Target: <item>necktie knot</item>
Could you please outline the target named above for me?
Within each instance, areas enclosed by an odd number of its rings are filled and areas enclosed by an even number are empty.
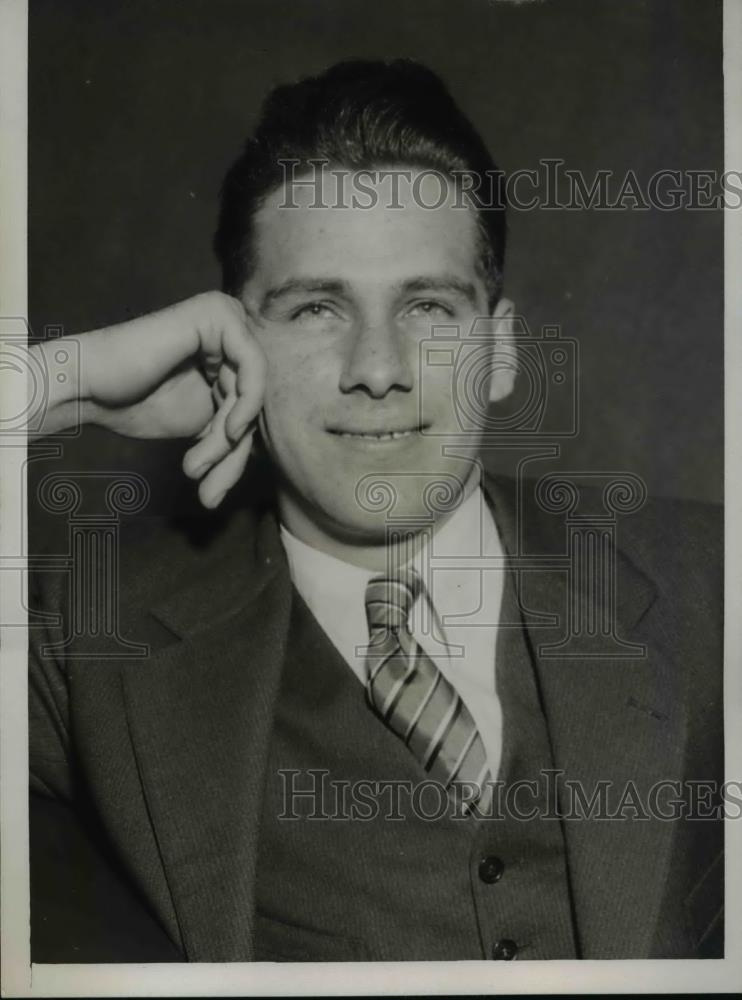
[[[365,600],[369,631],[371,636],[380,631],[396,631],[407,626],[410,613],[422,589],[422,582],[418,574],[413,569],[406,569],[392,576],[381,576],[373,578],[367,584]]]

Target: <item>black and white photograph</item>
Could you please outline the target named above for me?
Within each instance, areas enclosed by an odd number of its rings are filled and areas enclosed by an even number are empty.
[[[740,303],[731,299],[742,209],[742,148],[728,40],[742,25],[736,0],[106,0],[31,0],[0,13],[21,32],[3,47],[21,66],[0,107],[4,149],[17,150],[21,194],[2,203],[19,223],[0,296],[0,374],[9,389],[0,419],[3,667],[3,931],[7,996],[221,994],[664,991],[740,988],[740,631],[730,546],[740,546],[732,423],[737,417]]]

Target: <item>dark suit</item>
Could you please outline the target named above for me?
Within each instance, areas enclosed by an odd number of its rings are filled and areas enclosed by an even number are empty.
[[[191,961],[220,961],[253,959],[255,866],[263,777],[292,603],[292,588],[273,513],[244,508],[204,547],[156,522],[125,556],[120,618],[126,639],[151,646],[146,659],[85,658],[93,639],[75,639],[64,659],[35,656],[31,666],[31,770],[34,790],[74,802],[106,830],[117,865],[128,874],[147,922],[152,914],[164,931],[162,957],[174,957],[171,942]],[[569,601],[567,575],[560,567],[522,572],[519,588],[556,767],[588,789],[605,780],[622,789],[631,783],[644,797],[657,781],[723,780],[721,656],[721,545],[718,513],[702,504],[654,501],[619,523],[616,573],[617,634],[625,641],[647,645],[647,657],[628,659],[552,659],[537,651],[561,638]],[[565,823],[566,851],[583,958],[697,957],[722,954],[723,825],[715,820],[672,821],[649,819]],[[488,477],[486,485],[508,553],[564,554],[564,519],[545,513],[526,496],[517,523],[511,482]],[[43,606],[65,608],[63,586],[46,582]],[[62,641],[64,627],[31,638],[35,646]]]

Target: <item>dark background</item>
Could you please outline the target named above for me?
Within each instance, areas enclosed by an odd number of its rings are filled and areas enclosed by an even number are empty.
[[[454,0],[30,0],[29,266],[31,325],[37,338],[52,324],[71,334],[113,323],[219,285],[220,277],[211,248],[220,180],[255,122],[260,102],[270,86],[319,71],[340,58],[412,56],[440,73],[505,170],[536,167],[543,157],[560,157],[590,178],[597,170],[634,171],[646,182],[656,169],[723,169],[723,135],[721,3],[710,0],[553,0],[526,2]],[[505,288],[536,333],[543,324],[557,324],[580,344],[582,417],[580,435],[563,443],[558,467],[575,470],[627,470],[642,476],[654,494],[720,501],[723,494],[723,222],[721,211],[551,211],[512,212]],[[32,482],[51,468],[121,468],[143,472],[152,487],[151,511],[166,510],[184,484],[178,465],[186,442],[136,442],[92,428],[65,445],[61,460],[31,462]]]

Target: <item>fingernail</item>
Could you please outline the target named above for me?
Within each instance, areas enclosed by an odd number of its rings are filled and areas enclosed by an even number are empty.
[[[204,462],[190,471],[189,473],[190,477],[195,478],[201,478],[205,473],[209,467],[209,462]]]

